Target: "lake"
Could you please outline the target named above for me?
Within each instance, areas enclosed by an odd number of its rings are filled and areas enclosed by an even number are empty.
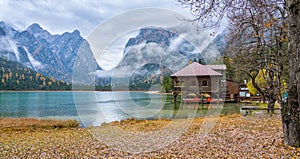
[[[20,118],[24,117],[29,118],[43,118],[66,119],[75,119],[81,122],[81,126],[93,126],[100,125],[104,122],[118,121],[129,118],[144,119],[168,118],[172,119],[177,118],[189,118],[199,116],[204,116],[210,114],[225,114],[239,113],[240,109],[240,105],[235,103],[215,104],[184,104],[179,102],[174,105],[171,95],[146,93],[140,92],[0,92],[0,117],[7,117]]]

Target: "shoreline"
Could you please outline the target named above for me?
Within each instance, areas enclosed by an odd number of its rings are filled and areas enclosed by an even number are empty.
[[[104,90],[106,91],[92,90],[0,90],[0,92],[138,92],[152,94],[166,94],[170,95],[173,93],[165,93],[157,91],[132,91],[118,90],[110,91]]]

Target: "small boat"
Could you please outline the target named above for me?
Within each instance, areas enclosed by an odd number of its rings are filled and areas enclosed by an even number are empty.
[[[188,94],[188,95],[182,98],[183,101],[187,103],[199,103],[200,101],[198,97],[196,95],[192,94]]]
[[[182,98],[183,101],[187,103],[205,103],[203,104],[208,103],[221,103],[225,101],[222,99],[217,99],[209,97],[204,97],[200,98],[193,94],[190,94]]]

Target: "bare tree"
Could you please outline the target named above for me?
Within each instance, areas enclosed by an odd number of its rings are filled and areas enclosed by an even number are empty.
[[[283,79],[284,75],[282,75],[288,71],[284,70],[287,60],[287,50],[287,32],[286,19],[287,15],[282,6],[275,7],[271,5],[261,2],[254,3],[252,2],[244,2],[241,6],[232,13],[228,13],[228,19],[232,22],[230,27],[232,35],[231,39],[230,48],[233,55],[234,61],[237,67],[249,76],[253,85],[261,95],[263,95],[268,101],[268,108],[273,110],[276,100],[283,105],[281,95],[284,88]],[[263,75],[263,77],[267,84],[268,88],[261,87],[256,83],[256,79],[260,71]],[[237,18],[241,18],[241,21],[236,21]]]
[[[226,18],[230,21],[230,25],[233,30],[231,39],[235,41],[231,46],[231,50],[236,56],[237,63],[243,62],[244,66],[240,68],[248,74],[257,90],[269,99],[269,109],[277,99],[282,105],[282,117],[285,143],[294,146],[299,147],[300,135],[300,120],[299,116],[300,110],[299,104],[300,98],[300,74],[299,61],[300,57],[299,53],[300,49],[299,42],[300,4],[299,0],[221,0],[177,0],[184,6],[189,8],[195,17],[194,21],[202,23],[203,27],[218,28],[222,19]],[[283,77],[286,57],[289,57],[289,94],[287,107],[282,101],[281,92],[283,85],[281,81]],[[258,74],[260,69],[266,69],[265,78],[267,80],[269,88],[266,90],[261,90],[255,83],[255,79]],[[289,56],[286,50],[288,50]]]

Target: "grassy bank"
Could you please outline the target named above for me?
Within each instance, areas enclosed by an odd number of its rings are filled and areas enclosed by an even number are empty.
[[[64,120],[46,119],[42,119],[24,118],[0,118],[0,132],[7,131],[34,131],[40,129],[51,129],[70,128],[75,128],[79,126],[79,122],[75,120]]]
[[[115,122],[104,124],[100,127],[79,128],[72,124],[66,124],[67,126],[54,126],[56,121],[50,122],[46,120],[30,121],[32,120],[21,119],[10,121],[12,119],[1,119],[0,148],[0,158],[97,158],[121,158],[125,157],[158,158],[287,158],[300,157],[300,150],[295,148],[289,147],[284,145],[282,135],[281,119],[279,115],[275,115],[271,117],[267,115],[255,115],[244,117],[237,115],[221,116],[207,135],[199,135],[204,122],[210,122],[215,120],[213,118],[207,119],[202,118],[190,119],[178,119],[178,124],[191,120],[190,125],[187,130],[182,133],[175,141],[163,147],[150,152],[134,153],[127,151],[123,151],[115,146],[107,146],[107,142],[97,140],[96,135],[89,133],[95,130],[105,138],[116,137],[113,141],[117,144],[123,144],[116,142],[123,136],[114,136],[109,132],[112,130],[119,130],[134,133],[146,133],[158,131],[167,127],[169,131],[178,130],[178,125],[171,125],[171,120],[166,120],[162,119],[156,120],[136,120],[130,119],[119,122]],[[147,144],[146,139],[138,138],[139,142]],[[35,127],[34,131],[30,131],[33,125],[40,125]],[[164,141],[158,137],[155,141]],[[47,121],[50,126],[43,126]],[[35,122],[40,124],[33,124]]]

